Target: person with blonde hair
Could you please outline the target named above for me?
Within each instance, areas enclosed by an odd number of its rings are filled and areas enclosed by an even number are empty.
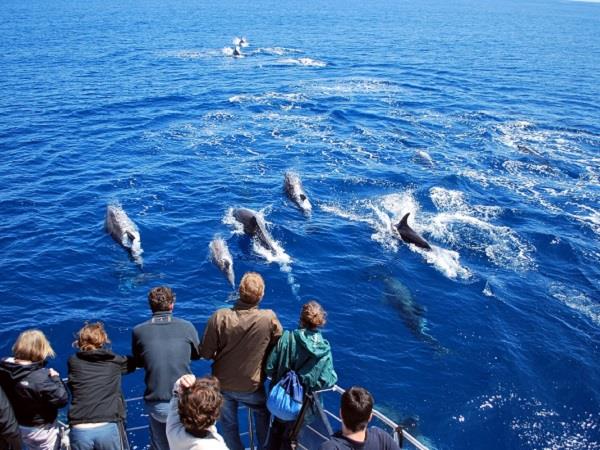
[[[291,331],[286,330],[268,357],[266,365],[266,374],[271,377],[271,389],[290,371],[295,371],[305,393],[332,387],[337,381],[337,375],[334,369],[330,343],[322,337],[320,330],[326,323],[326,313],[317,301],[309,301],[302,306],[298,329]],[[269,442],[269,450],[291,449],[290,434],[294,422],[287,422],[275,417],[272,424]]]
[[[121,387],[121,376],[136,370],[132,358],[115,354],[107,347],[110,341],[102,323],[98,322],[84,325],[79,331],[74,346],[80,350],[68,359],[68,385],[73,395],[68,415],[71,428],[70,437],[72,450],[122,450],[128,448],[127,438],[125,434],[124,423],[126,416],[125,404]]]
[[[239,286],[239,299],[233,307],[219,309],[211,316],[205,328],[204,335],[199,349],[201,357],[213,360],[212,373],[220,381],[224,402],[221,412],[221,423],[224,440],[230,450],[244,450],[239,434],[238,415],[238,404],[242,404],[253,411],[259,448],[265,448],[270,416],[266,406],[266,394],[264,388],[264,359],[282,333],[282,327],[273,310],[260,310],[258,306],[264,295],[265,287],[263,280],[259,273],[249,272],[243,276]]]
[[[46,360],[55,356],[54,350],[41,330],[31,329],[21,333],[12,348],[13,356],[0,360],[0,385],[10,400],[20,429],[21,438],[26,447],[31,450],[57,450],[60,444],[59,429],[56,420],[59,409],[67,405],[68,401],[68,394],[58,372],[50,368],[45,368]]]
[[[173,396],[170,402],[170,408],[167,419],[166,429],[170,450],[227,450],[224,440],[215,427],[223,402],[218,379],[212,376],[197,378],[192,374],[186,374],[176,381],[173,388]]]

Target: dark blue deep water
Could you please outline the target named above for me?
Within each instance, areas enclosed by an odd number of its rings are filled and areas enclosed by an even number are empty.
[[[381,408],[395,419],[415,422],[413,432],[437,449],[599,449],[600,441],[600,4],[557,0],[490,1],[374,0],[212,2],[190,1],[38,1],[4,0],[0,9],[0,193],[1,353],[7,355],[20,330],[38,326],[49,336],[59,356],[50,364],[64,374],[74,334],[86,320],[104,320],[117,352],[128,353],[132,326],[148,318],[147,291],[157,284],[170,284],[177,292],[176,313],[192,321],[201,333],[208,315],[231,302],[231,288],[208,258],[208,244],[216,234],[228,240],[238,279],[245,270],[260,271],[268,284],[263,306],[276,310],[285,327],[295,327],[301,303],[317,298],[330,314],[326,330],[342,386],[366,385]],[[118,201],[140,228],[145,259],[142,272],[102,229],[106,205]],[[237,205],[261,210],[282,250],[276,258],[265,259],[250,240],[236,232],[229,210]],[[299,172],[315,209],[307,219],[283,196],[283,173],[289,168]],[[395,239],[390,226],[410,211],[412,224],[434,247],[423,253]],[[250,40],[242,59],[227,57],[224,50],[238,34]],[[141,372],[123,381],[128,397],[142,393]],[[418,329],[402,303],[423,309],[427,329]],[[130,407],[132,425],[140,423],[138,407]],[[210,370],[205,361],[193,366],[198,375]],[[137,448],[144,448],[144,433],[134,437]]]

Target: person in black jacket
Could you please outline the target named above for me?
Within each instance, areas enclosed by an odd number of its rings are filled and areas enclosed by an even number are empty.
[[[126,416],[125,403],[121,388],[121,376],[135,370],[132,358],[115,354],[104,346],[110,343],[102,323],[92,323],[84,326],[79,332],[75,344],[80,350],[68,359],[68,385],[72,394],[72,401],[68,416],[71,428],[70,437],[72,450],[89,449],[117,450],[128,449],[128,444],[124,429],[124,423]]]
[[[1,387],[0,389],[0,448],[6,450],[21,450],[21,442],[19,426],[14,414],[13,409],[8,398]]]
[[[46,359],[55,355],[54,351],[45,336],[41,331],[33,329],[21,333],[12,348],[14,356],[0,360],[0,384],[10,401],[20,428],[22,442],[30,450],[56,450],[60,444],[59,435],[59,429],[56,421],[58,410],[68,404],[68,395],[65,387],[57,371],[45,368]]]

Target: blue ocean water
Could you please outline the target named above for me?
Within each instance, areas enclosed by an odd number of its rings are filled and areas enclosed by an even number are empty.
[[[430,0],[201,2],[197,1],[4,1],[0,10],[0,193],[1,351],[6,356],[20,330],[38,326],[49,336],[59,356],[50,364],[64,374],[74,334],[86,320],[105,320],[115,351],[128,353],[132,326],[148,318],[147,291],[157,284],[170,284],[177,293],[176,313],[202,328],[214,309],[231,304],[232,290],[208,257],[208,244],[216,234],[226,239],[233,255],[237,279],[247,270],[260,271],[268,284],[263,306],[276,310],[285,328],[295,327],[302,302],[315,298],[330,313],[326,330],[342,386],[366,385],[383,411],[395,419],[415,423],[411,431],[436,449],[600,449],[600,4],[559,0],[453,1]],[[142,272],[102,229],[106,205],[118,201],[140,228],[145,261]],[[229,208],[243,206],[262,211],[282,252],[267,260],[231,220]],[[290,168],[300,174],[315,211],[304,217],[283,194],[283,175]],[[431,252],[422,252],[397,240],[390,227],[410,211],[410,224],[434,246]],[[234,36],[248,37],[244,59],[225,56]],[[128,397],[142,393],[142,373],[124,379]],[[143,423],[138,406],[130,406],[131,424]],[[143,432],[133,436],[137,449],[147,443]],[[193,366],[198,375],[210,371],[206,361]]]

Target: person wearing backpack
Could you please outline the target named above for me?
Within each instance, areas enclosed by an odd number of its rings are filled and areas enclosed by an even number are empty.
[[[271,390],[291,371],[294,371],[303,388],[305,394],[333,386],[337,381],[337,375],[334,369],[330,344],[323,337],[319,329],[326,323],[326,313],[317,301],[310,301],[303,305],[301,310],[299,328],[292,331],[286,330],[267,359],[266,370],[267,376],[271,376]],[[289,433],[293,427],[294,421],[284,420],[275,415],[271,428],[268,449],[272,450],[291,449]]]

